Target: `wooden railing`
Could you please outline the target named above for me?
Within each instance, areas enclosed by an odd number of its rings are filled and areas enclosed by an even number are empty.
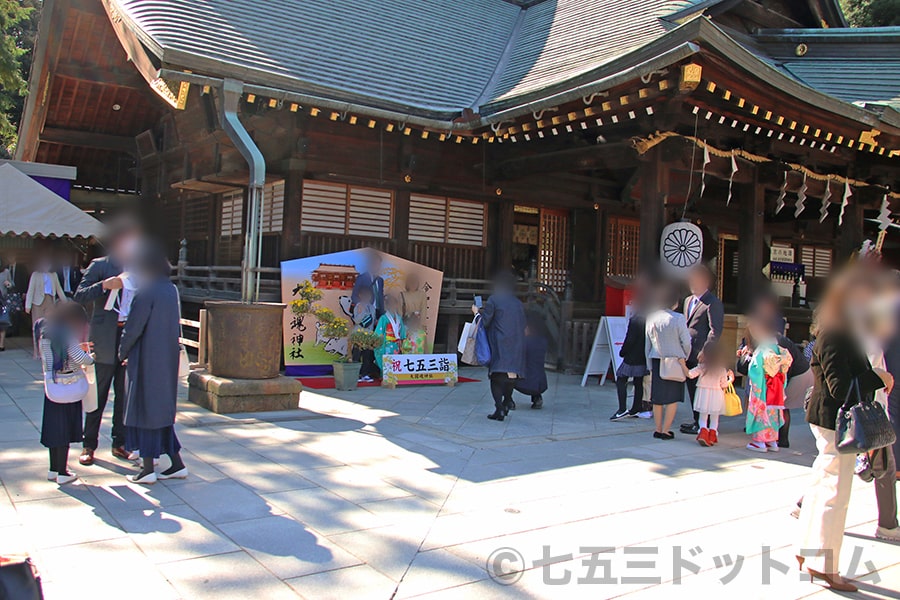
[[[532,279],[518,285],[517,294],[530,310],[541,311],[549,333],[548,365],[559,370],[576,371],[583,367],[590,353],[598,321],[593,315],[599,313],[599,308],[593,307],[586,311],[592,318],[575,318],[575,303],[562,297],[551,287]],[[184,301],[197,304],[213,299],[240,300],[240,266],[191,266],[181,263],[173,280],[178,286]],[[480,279],[444,278],[440,299],[438,327],[444,330],[445,349],[451,351],[457,347],[463,324],[471,318],[471,309],[475,296],[486,298],[491,294],[491,281]],[[260,301],[281,301],[280,268],[260,268]],[[191,335],[184,343],[200,353],[197,363],[205,362],[205,343],[201,332],[205,331],[205,311],[201,311],[199,322],[182,318],[182,324]]]
[[[190,266],[180,261],[177,272],[173,280],[178,286],[182,296],[186,301],[199,302],[210,299],[241,300],[241,266]],[[256,270],[260,274],[259,300],[265,302],[280,302],[281,296],[280,269],[262,267]]]

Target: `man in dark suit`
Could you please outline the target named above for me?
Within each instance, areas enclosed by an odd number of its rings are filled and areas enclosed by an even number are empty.
[[[129,454],[125,449],[124,415],[126,399],[125,380],[125,367],[118,358],[118,348],[128,309],[119,302],[110,310],[105,310],[110,293],[118,294],[120,299],[125,296],[123,279],[119,277],[123,271],[123,266],[131,260],[140,232],[134,222],[122,222],[116,224],[111,231],[108,243],[110,255],[96,259],[89,265],[74,295],[75,301],[87,305],[93,305],[89,339],[93,345],[97,381],[98,409],[85,415],[83,450],[79,458],[81,464],[87,466],[92,465],[99,442],[99,430],[111,387],[114,392],[112,435],[112,455],[118,458],[127,459]]]
[[[376,319],[380,317],[384,312],[384,280],[381,275],[382,267],[382,257],[377,251],[369,251],[367,258],[367,267],[366,271],[358,276],[355,282],[351,295],[351,305],[354,306],[359,302],[359,290],[365,287],[370,288],[373,293],[373,302],[376,312]]]
[[[691,353],[687,360],[687,366],[693,369],[699,362],[699,358],[704,348],[709,344],[715,343],[721,335],[724,324],[724,309],[723,304],[710,289],[713,282],[713,275],[710,269],[704,265],[698,265],[688,274],[688,283],[691,293],[684,301],[683,310],[691,336]],[[699,431],[699,412],[693,411],[693,421],[681,424],[682,433],[696,435]],[[691,404],[693,410],[698,379],[687,379],[686,383]]]
[[[25,265],[17,262],[17,257],[14,252],[7,257],[7,264],[12,282],[16,292],[24,299],[25,295],[27,291],[30,278],[30,273]],[[10,315],[11,325],[7,333],[8,337],[20,336],[22,316],[22,312],[15,312]]]
[[[67,298],[72,299],[82,278],[82,273],[78,265],[77,254],[74,253],[70,254],[64,254],[61,258],[61,265],[57,272],[57,276],[60,282],[60,286]]]

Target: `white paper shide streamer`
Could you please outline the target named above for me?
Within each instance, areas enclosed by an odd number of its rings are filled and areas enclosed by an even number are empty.
[[[831,181],[827,179],[825,187],[825,192],[822,199],[822,205],[820,210],[820,214],[819,221],[821,224],[827,218],[828,214],[828,209],[831,202],[830,200],[832,195],[830,185]]]
[[[886,230],[892,223],[891,214],[887,192],[885,192],[884,196],[877,219],[879,223],[879,230],[882,231]]]
[[[801,187],[798,191],[798,196],[795,205],[794,217],[797,218],[802,214],[805,209],[805,201],[807,197],[806,193],[808,188],[807,185],[807,176],[804,171]]]
[[[729,205],[732,198],[732,193],[733,183],[734,177],[738,170],[738,166],[735,155],[732,153],[731,160],[731,172],[729,178],[728,197],[727,195],[726,206]]]
[[[788,177],[789,171],[786,170],[784,173],[784,179],[779,191],[779,195],[776,202],[776,206],[775,213],[777,214],[784,208],[785,204],[784,200],[786,196],[787,190]]]
[[[706,170],[708,165],[711,161],[711,159],[708,147],[704,145],[704,155],[702,167],[701,172],[701,181],[700,188],[699,197],[702,198],[704,194],[706,186]]]
[[[849,184],[849,181],[844,181],[844,188],[841,205],[838,222],[840,227],[843,221],[845,210],[849,203],[849,199],[852,195],[852,190]]]

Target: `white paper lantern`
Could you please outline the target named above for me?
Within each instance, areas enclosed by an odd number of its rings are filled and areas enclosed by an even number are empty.
[[[685,276],[690,269],[701,263],[703,250],[703,236],[699,227],[689,222],[679,222],[667,225],[662,231],[660,245],[660,257],[664,270],[671,276]]]

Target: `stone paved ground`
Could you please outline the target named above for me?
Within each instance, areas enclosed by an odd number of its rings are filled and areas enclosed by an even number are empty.
[[[22,349],[0,353],[0,553],[31,552],[43,573],[47,600],[68,599],[268,598],[657,598],[683,593],[750,598],[800,598],[831,595],[820,586],[800,581],[792,562],[796,523],[788,514],[793,501],[802,494],[813,457],[812,437],[804,427],[796,426],[792,450],[763,456],[746,452],[738,418],[724,420],[722,444],[706,450],[681,435],[673,442],[654,441],[648,421],[608,422],[614,403],[613,385],[579,387],[580,377],[552,375],[545,411],[529,411],[526,402],[502,425],[485,419],[489,406],[486,382],[466,383],[454,388],[361,389],[351,393],[303,391],[297,412],[220,416],[183,402],[177,424],[191,478],[144,487],[125,482],[128,465],[110,457],[105,446],[95,467],[79,469],[80,483],[61,487],[44,480],[47,453],[38,443],[42,398],[36,363]],[[897,598],[900,587],[900,547],[873,540],[875,510],[873,488],[857,480],[848,520],[844,564],[865,579],[860,598]],[[498,566],[493,573],[515,573],[501,585],[491,578],[487,563]],[[483,371],[464,373],[484,379]]]

